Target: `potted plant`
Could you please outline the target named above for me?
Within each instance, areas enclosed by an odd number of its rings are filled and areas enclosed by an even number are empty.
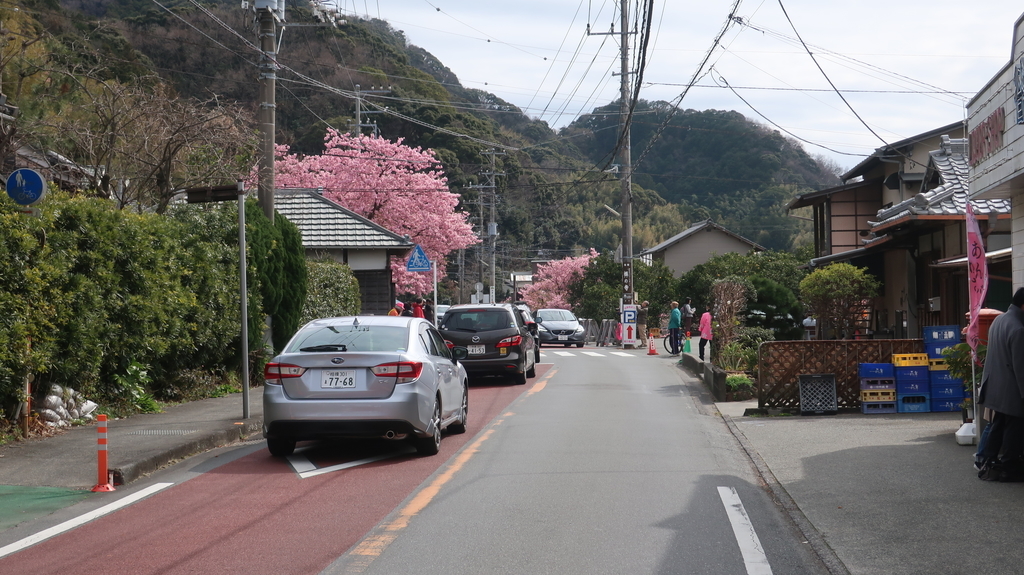
[[[731,401],[735,400],[742,401],[750,398],[754,389],[752,381],[745,375],[731,375],[726,378],[726,401]]]
[[[963,412],[963,422],[973,421],[974,416],[973,409],[974,387],[981,382],[987,349],[986,345],[979,345],[977,349],[977,362],[972,362],[972,351],[968,343],[959,343],[943,350],[943,355],[950,377],[964,381],[964,389],[968,396],[961,405]]]

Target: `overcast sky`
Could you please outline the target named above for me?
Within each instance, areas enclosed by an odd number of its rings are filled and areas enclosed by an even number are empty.
[[[794,135],[835,151],[804,143],[808,153],[825,155],[847,169],[879,146],[964,119],[966,103],[1010,60],[1013,23],[1024,11],[1020,1],[992,0],[971,3],[951,0],[781,0],[793,24],[786,20],[779,0],[743,0],[736,14],[748,25],[732,25],[708,62],[714,71],[700,79],[682,102],[681,108],[733,110],[761,123],[768,123],[749,106]],[[619,20],[617,3],[606,0],[336,0],[342,12],[386,19],[412,43],[434,54],[457,75],[464,86],[489,91],[556,128],[618,97],[618,36],[586,35],[588,21],[594,31],[608,31]],[[641,98],[672,101],[681,94],[727,20],[733,1],[717,0],[657,2]],[[797,40],[793,26],[817,57],[824,75]],[[832,91],[828,78],[842,91],[853,111]],[[715,85],[727,81],[739,95]],[[857,115],[882,138],[874,136]]]

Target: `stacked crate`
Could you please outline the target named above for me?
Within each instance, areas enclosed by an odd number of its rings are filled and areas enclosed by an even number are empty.
[[[924,354],[893,354],[893,360],[895,375],[897,409],[899,413],[919,413],[931,411],[931,403],[928,356]]]
[[[932,394],[932,411],[959,411],[964,400],[964,380],[951,378],[945,361],[942,357],[942,349],[958,345],[961,332],[958,325],[935,325],[925,328],[925,349],[928,353],[929,361],[928,369],[930,390]]]
[[[960,343],[960,331],[959,326],[933,326],[924,328],[924,338],[927,355],[929,356],[929,389],[931,397],[931,411],[961,411],[961,405],[965,396],[963,380],[950,377],[948,370],[942,355],[942,350]]]
[[[897,413],[896,394],[896,386],[894,378],[894,366],[890,363],[860,363],[859,367],[860,387],[862,414],[874,414]]]

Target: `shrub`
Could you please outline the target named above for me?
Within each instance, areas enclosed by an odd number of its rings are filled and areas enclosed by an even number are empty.
[[[309,260],[306,264],[308,279],[307,293],[299,325],[303,325],[313,319],[358,314],[361,308],[359,285],[349,266],[330,260]]]
[[[753,390],[753,383],[751,379],[743,375],[732,375],[726,377],[726,389],[730,392],[745,392],[743,391],[752,392]]]

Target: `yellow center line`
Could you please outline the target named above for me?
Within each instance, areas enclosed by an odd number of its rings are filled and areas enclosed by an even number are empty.
[[[536,382],[527,393],[528,396],[536,393],[543,390],[546,386],[547,383],[553,376],[558,371],[557,368],[552,368],[541,380]]]

